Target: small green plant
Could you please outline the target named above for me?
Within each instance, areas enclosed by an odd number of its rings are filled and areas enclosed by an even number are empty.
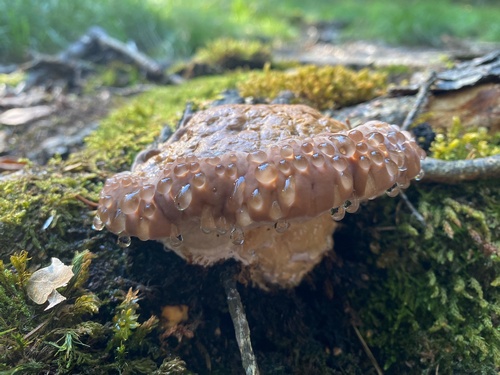
[[[112,315],[104,314],[100,319],[94,318],[103,303],[95,295],[84,288],[89,274],[89,269],[94,255],[87,251],[76,253],[72,262],[73,277],[62,291],[67,300],[55,306],[51,310],[43,311],[43,306],[37,306],[29,298],[25,288],[32,274],[29,270],[29,258],[26,250],[10,256],[10,264],[0,263],[0,355],[0,373],[5,374],[21,373],[25,374],[45,372],[62,374],[83,373],[108,373],[137,374],[162,373],[181,374],[186,373],[185,363],[174,357],[167,356],[151,338],[151,334],[157,326],[158,320],[154,315],[141,323],[138,312],[139,293],[131,289],[124,295],[121,303],[116,306],[106,306]],[[169,368],[172,372],[165,372]]]
[[[341,107],[351,105],[371,99],[383,93],[386,85],[386,74],[382,73],[371,72],[367,69],[363,69],[357,72],[342,66],[331,66],[319,67],[311,65],[302,67],[286,72],[271,70],[268,64],[263,72],[251,73],[247,80],[240,83],[238,87],[243,96],[274,99],[282,91],[291,91],[295,97],[295,102],[308,104],[321,110]]]
[[[40,370],[54,366],[65,371],[73,368],[81,356],[81,347],[86,345],[80,339],[83,335],[90,339],[103,329],[100,324],[87,320],[90,316],[98,311],[100,303],[95,295],[80,287],[85,283],[92,254],[87,251],[76,254],[72,263],[74,275],[72,280],[65,289],[64,293],[68,298],[67,302],[56,306],[52,310],[42,311],[41,307],[35,305],[28,297],[25,287],[32,275],[28,268],[29,257],[25,250],[10,256],[10,264],[5,264],[0,261],[0,303],[2,307],[0,314],[0,370],[13,369],[28,372],[29,368]]]
[[[443,133],[437,134],[435,140],[431,146],[431,150],[435,158],[446,160],[454,160],[471,159],[490,156],[500,154],[500,133],[489,134],[486,128],[482,127],[475,129],[465,129],[458,117],[454,117],[452,125],[447,132]]]

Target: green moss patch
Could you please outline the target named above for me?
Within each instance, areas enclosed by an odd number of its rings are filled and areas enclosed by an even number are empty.
[[[371,99],[383,93],[386,85],[386,74],[373,72],[366,69],[356,71],[340,66],[330,66],[320,67],[309,65],[286,72],[271,70],[269,66],[262,72],[253,73],[244,81],[238,85],[242,96],[251,96],[257,98],[275,99],[281,91],[291,91],[295,96],[295,102],[307,104],[321,110],[337,108],[355,104]]]
[[[461,123],[460,118],[454,117],[452,126],[447,132],[437,134],[436,138],[431,147],[431,150],[435,158],[446,160],[456,160],[471,159],[496,155],[500,153],[500,133],[489,134],[487,129],[483,127],[476,129],[465,129]]]
[[[368,288],[351,291],[350,298],[359,314],[362,324],[362,331],[370,346],[377,351],[377,356],[389,373],[424,373],[437,371],[445,373],[473,373],[494,374],[500,365],[500,332],[498,321],[500,310],[500,293],[498,276],[500,272],[500,194],[497,188],[498,181],[487,183],[471,183],[453,187],[445,186],[422,186],[409,192],[412,199],[419,202],[418,209],[427,222],[426,228],[421,228],[409,213],[402,213],[399,200],[386,200],[383,205],[377,205],[371,213],[377,225],[371,228],[371,243],[365,248],[367,271],[370,279]]]

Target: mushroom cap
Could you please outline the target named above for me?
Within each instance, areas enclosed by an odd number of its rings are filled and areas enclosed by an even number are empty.
[[[342,218],[344,211],[355,211],[360,200],[373,199],[392,187],[395,193],[401,187],[407,187],[411,179],[420,174],[420,160],[426,155],[416,144],[409,133],[389,124],[373,121],[350,131],[345,125],[303,105],[224,105],[198,112],[165,143],[140,155],[131,172],[123,172],[107,180],[100,198],[97,222],[123,237],[137,236],[142,240],[157,239],[192,263],[208,265],[223,259],[234,258],[250,266],[252,279],[262,286],[272,282],[286,287],[296,285],[309,270],[320,261],[323,253],[332,247],[332,233],[336,225],[330,215],[333,208],[335,218]]]

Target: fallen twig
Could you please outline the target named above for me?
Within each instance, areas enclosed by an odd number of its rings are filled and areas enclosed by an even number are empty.
[[[420,110],[426,101],[430,90],[431,85],[433,84],[436,79],[436,73],[432,70],[428,79],[421,85],[417,95],[416,100],[413,107],[407,115],[401,127],[403,130],[407,130],[414,121]]]
[[[425,173],[422,181],[429,182],[436,182],[452,184],[464,181],[469,181],[481,179],[496,179],[500,178],[500,155],[495,155],[489,157],[467,160],[449,161],[445,161],[432,158],[427,158],[421,162],[422,168]]]
[[[380,366],[376,360],[375,357],[370,349],[368,345],[359,331],[359,330],[354,323],[351,323],[352,326],[357,336],[360,341],[365,352],[369,358],[376,371],[378,375],[383,375],[383,372]]]
[[[75,198],[80,201],[87,205],[88,207],[92,209],[96,209],[99,205],[99,204],[88,199],[79,194],[75,195]]]
[[[124,43],[110,36],[102,29],[98,27],[93,27],[88,31],[87,35],[98,42],[100,46],[113,50],[118,53],[129,58],[138,67],[146,72],[147,76],[156,80],[162,79],[164,77],[164,73],[160,65],[146,55]]]
[[[235,329],[235,333],[241,356],[243,367],[246,375],[259,375],[259,371],[250,338],[250,331],[249,327],[239,293],[236,286],[236,282],[233,276],[228,271],[221,277],[223,278],[222,282],[226,293],[229,310],[233,323]]]
[[[424,228],[426,227],[426,223],[424,218],[418,211],[408,198],[405,193],[401,192],[400,195],[403,200],[406,204],[408,208],[409,208],[413,215]]]

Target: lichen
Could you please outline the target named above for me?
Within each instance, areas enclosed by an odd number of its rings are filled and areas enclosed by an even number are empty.
[[[500,154],[500,133],[489,134],[487,129],[483,127],[475,129],[465,129],[458,117],[454,117],[452,125],[447,131],[437,134],[435,139],[430,149],[435,158],[446,160],[456,160],[471,159],[490,156]]]
[[[252,72],[247,79],[237,85],[243,96],[249,96],[259,98],[273,99],[283,91],[291,91],[295,97],[294,102],[307,104],[321,110],[337,108],[362,102],[373,98],[383,93],[386,85],[386,73],[371,72],[367,69],[355,71],[342,66],[329,66],[319,67],[311,65],[305,66],[289,71],[273,71],[267,64],[263,72]]]

